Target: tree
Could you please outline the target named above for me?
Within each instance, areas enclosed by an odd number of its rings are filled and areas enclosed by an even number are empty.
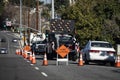
[[[97,4],[94,8],[95,13],[97,16],[97,17],[103,21],[102,25],[102,29],[101,33],[103,33],[102,37],[103,37],[108,40],[112,42],[116,43],[120,42],[118,40],[120,37],[120,25],[117,23],[119,22],[116,22],[120,20],[119,18],[120,14],[120,2],[119,4],[118,0],[110,0],[112,1],[104,0],[106,1],[102,0],[100,2],[99,0]],[[109,35],[109,39],[108,37]],[[117,18],[117,21],[116,20]]]
[[[64,12],[69,5],[69,0],[54,0],[55,8],[55,12],[60,15],[63,13],[61,12]]]
[[[120,16],[120,6],[118,2],[118,0],[110,0],[112,1],[106,0],[77,0],[75,5],[67,7],[63,13],[62,11],[62,19],[74,19],[76,22],[76,24],[77,38],[81,43],[81,45],[85,44],[87,42],[85,41],[92,40],[105,40],[110,42],[115,43],[114,39],[118,39],[120,35],[119,33],[120,31],[119,32],[120,25],[117,24],[119,22],[118,17],[119,14]],[[115,18],[116,20],[116,17],[118,22],[116,23]],[[117,31],[117,35],[116,33]]]
[[[3,25],[3,21],[2,23],[3,19],[2,15],[4,8],[4,4],[3,0],[0,0],[0,30]]]
[[[0,0],[0,17],[1,15],[1,14],[4,8],[4,4],[3,0]]]

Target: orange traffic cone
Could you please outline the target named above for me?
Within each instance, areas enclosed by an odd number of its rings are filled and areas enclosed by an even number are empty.
[[[82,53],[80,53],[80,55],[78,63],[79,66],[83,66],[84,64],[83,65],[83,60]]]
[[[20,49],[20,55],[22,55],[22,49]]]
[[[33,64],[37,63],[36,62],[36,60],[34,52],[33,51],[33,54],[31,62]]]
[[[23,58],[25,58],[25,51],[23,51],[22,54]]]
[[[27,59],[28,57],[27,51],[25,51],[24,58]]]
[[[48,64],[47,56],[46,53],[44,55],[43,66],[47,66]]]
[[[20,55],[20,49],[18,49],[18,55]]]
[[[21,54],[24,58],[24,50],[22,48],[22,54]]]
[[[120,67],[120,56],[117,56],[116,58],[115,65],[116,67]]]
[[[16,49],[16,53],[18,56],[18,49]]]
[[[32,53],[30,51],[29,60],[32,61]]]

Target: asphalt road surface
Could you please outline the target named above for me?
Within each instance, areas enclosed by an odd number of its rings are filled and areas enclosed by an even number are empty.
[[[11,41],[14,37],[18,37],[13,33],[9,32],[0,32],[0,39],[1,37],[6,39],[6,41],[5,43],[1,43],[0,41],[0,48],[2,47],[6,47],[8,50],[8,54],[0,54],[0,80],[120,80],[120,68],[114,67],[109,66],[111,65],[104,65],[94,64],[94,63],[89,65],[79,66],[78,67],[78,62],[74,61],[69,61],[69,63],[67,66],[65,62],[60,62],[60,63],[57,67],[56,62],[56,60],[48,60],[48,66],[43,66],[43,55],[36,55],[37,64],[31,64],[31,62],[29,60],[25,59],[20,55],[16,55],[15,53],[16,49],[20,48],[20,44],[19,42],[15,43],[11,42]]]

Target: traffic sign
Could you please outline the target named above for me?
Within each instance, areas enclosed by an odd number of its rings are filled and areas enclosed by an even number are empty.
[[[117,44],[117,55],[120,55],[120,44]]]
[[[62,45],[55,51],[63,58],[70,52],[69,48],[68,48],[64,45]]]

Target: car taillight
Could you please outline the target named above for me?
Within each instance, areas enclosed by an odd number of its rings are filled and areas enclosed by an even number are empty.
[[[89,52],[97,53],[101,52],[98,50],[89,50]]]
[[[67,46],[69,47],[69,49],[73,50],[75,48],[71,45]]]
[[[107,51],[107,53],[111,54],[111,53],[115,54],[117,52],[113,51]]]

